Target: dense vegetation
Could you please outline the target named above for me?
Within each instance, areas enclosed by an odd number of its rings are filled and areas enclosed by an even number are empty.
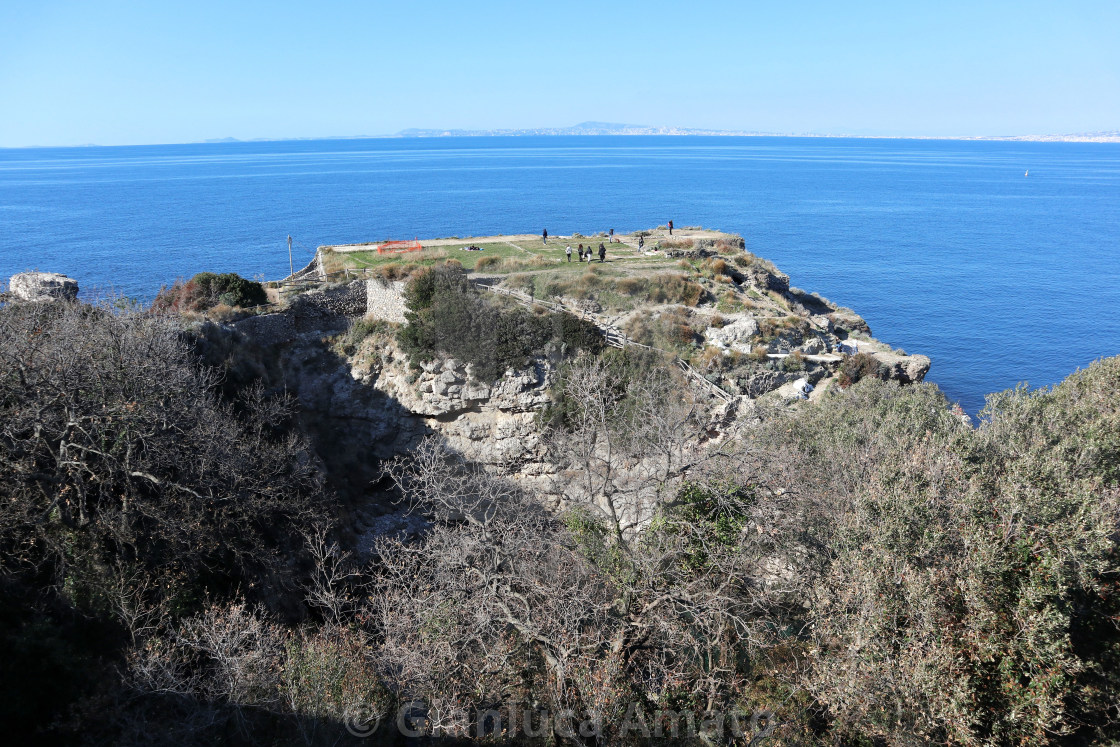
[[[267,295],[261,283],[243,278],[235,273],[227,273],[217,274],[209,272],[201,272],[186,281],[176,281],[172,286],[161,288],[153,304],[153,310],[181,312],[201,312],[220,305],[228,307],[253,307],[267,303]]]
[[[481,297],[458,263],[447,263],[419,272],[410,280],[406,290],[408,324],[400,330],[399,341],[416,365],[441,353],[472,365],[474,377],[488,382],[499,378],[507,369],[524,367],[531,355],[544,353],[550,344],[560,347],[569,355],[581,350],[596,352],[603,346],[601,333],[595,325],[565,312],[536,314],[520,307],[506,308]]]
[[[385,466],[387,483],[433,522],[420,539],[384,537],[369,557],[351,557],[335,543],[342,514],[322,483],[317,460],[290,428],[284,400],[267,400],[250,386],[236,396],[196,362],[166,317],[64,304],[6,306],[0,309],[0,702],[9,734],[65,744],[337,744],[362,733],[384,742],[398,713],[425,715],[428,730],[477,735],[482,711],[503,715],[505,727],[487,739],[510,742],[550,714],[574,713],[576,722],[529,739],[535,743],[628,744],[680,727],[675,743],[693,743],[680,714],[745,713],[736,738],[725,718],[714,743],[855,745],[1111,743],[1120,738],[1120,595],[1117,556],[1120,521],[1120,359],[1102,360],[1052,389],[994,394],[979,429],[964,425],[932,384],[900,387],[854,365],[851,385],[820,401],[729,430],[654,355],[599,350],[590,332],[565,320],[485,303],[453,267],[423,271],[409,285],[411,316],[401,340],[415,357],[454,354],[493,376],[551,344],[576,349],[554,385],[554,405],[541,417],[542,445],[556,467],[565,510],[548,513],[515,480],[471,465],[434,437]]]

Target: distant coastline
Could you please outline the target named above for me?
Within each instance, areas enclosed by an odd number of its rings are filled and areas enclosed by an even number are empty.
[[[403,138],[457,137],[526,136],[599,136],[616,135],[639,136],[717,136],[740,137],[793,137],[869,139],[954,140],[1051,142],[1120,142],[1120,130],[1085,133],[1022,135],[946,136],[900,135],[870,135],[864,134],[737,131],[595,122],[585,122],[570,127],[548,128],[473,130],[457,129],[432,129],[410,128],[388,136]]]
[[[1120,143],[1120,130],[1057,134],[991,135],[898,135],[842,133],[743,131],[594,122],[585,122],[569,127],[559,127],[492,129],[460,129],[410,128],[387,134],[343,135],[304,137],[265,137],[247,138],[223,137],[176,143],[150,143],[141,145],[169,145],[328,141],[336,140],[415,139],[461,137],[483,138],[487,137],[608,136],[732,137],[807,138],[832,139],[1017,142]],[[129,144],[105,146],[97,143],[82,143],[69,145],[46,145],[0,146],[0,150],[16,150],[44,148],[125,147]]]

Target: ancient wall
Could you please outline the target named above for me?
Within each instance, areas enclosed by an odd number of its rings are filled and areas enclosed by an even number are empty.
[[[390,281],[380,278],[365,280],[366,305],[365,312],[367,317],[393,322],[402,323],[406,321],[404,314],[406,309],[403,294],[405,285],[404,281]]]

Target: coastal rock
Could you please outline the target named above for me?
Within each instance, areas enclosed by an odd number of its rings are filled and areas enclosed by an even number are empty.
[[[930,369],[931,361],[926,355],[902,355],[885,352],[876,352],[872,354],[875,359],[887,369],[889,378],[896,380],[904,384],[921,382]]]
[[[724,348],[738,349],[744,352],[750,352],[750,339],[758,334],[759,326],[756,320],[750,317],[742,317],[720,328],[710,327],[703,332],[708,343]]]
[[[33,302],[64,300],[76,300],[78,292],[78,285],[77,281],[62,274],[42,272],[25,272],[12,276],[9,286],[9,292],[17,300]]]
[[[782,293],[789,291],[789,276],[784,273],[778,272],[772,272],[761,266],[755,265],[748,268],[744,271],[750,283],[761,290],[770,290]]]
[[[871,332],[870,328],[864,319],[854,312],[846,309],[841,309],[827,316],[836,332],[850,333],[855,332],[870,336]]]

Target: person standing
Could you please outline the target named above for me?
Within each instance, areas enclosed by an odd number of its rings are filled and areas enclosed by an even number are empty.
[[[673,220],[669,220],[668,223],[668,227],[670,237],[673,233]]]
[[[613,243],[614,232],[614,228],[610,228],[609,231],[609,243]]]
[[[644,236],[639,236],[638,245],[638,251],[642,251],[644,247]]]
[[[546,228],[542,232],[542,242],[546,244],[547,243],[548,233]]]
[[[605,260],[606,251],[604,245],[600,242],[599,249],[599,256],[601,264]]]
[[[566,248],[566,254],[568,263],[570,263],[572,258],[572,249],[569,243]]]
[[[584,257],[584,248],[581,242],[578,246],[578,254],[579,262],[583,263]]]

